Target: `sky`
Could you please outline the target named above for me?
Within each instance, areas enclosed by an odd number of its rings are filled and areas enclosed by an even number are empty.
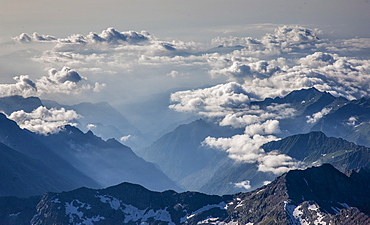
[[[366,0],[328,0],[324,1],[278,0],[273,1],[261,0],[156,0],[134,0],[117,1],[76,0],[54,1],[40,0],[30,1],[20,0],[14,1],[0,0],[0,96],[19,95],[55,100],[63,104],[74,104],[84,101],[97,102],[106,100],[130,118],[127,108],[130,104],[143,102],[152,96],[169,91],[173,92],[168,107],[175,112],[192,114],[209,118],[216,118],[220,126],[245,127],[245,133],[231,138],[208,138],[203,142],[211,147],[227,151],[236,160],[261,163],[261,171],[283,172],[286,168],[300,165],[283,155],[265,154],[259,147],[264,143],[276,139],[279,132],[279,120],[294,115],[294,110],[285,105],[272,106],[265,111],[249,107],[248,102],[269,97],[283,96],[293,90],[312,87],[351,99],[367,96],[370,91],[370,2]],[[46,124],[51,121],[56,124],[77,118],[76,114],[70,111],[56,110],[49,112],[44,107],[30,115],[19,113],[10,116],[32,130],[32,125],[27,118],[41,117],[46,119],[34,125],[46,127],[51,132]],[[329,111],[324,109],[311,117],[310,123]]]
[[[5,41],[9,38],[24,32],[29,33],[36,32],[44,34],[49,34],[60,37],[75,33],[86,34],[91,31],[97,32],[110,27],[114,27],[120,30],[146,30],[161,38],[179,38],[186,41],[193,40],[205,40],[224,33],[228,34],[241,33],[252,35],[263,35],[265,31],[258,31],[252,28],[259,24],[297,24],[325,29],[330,34],[342,36],[368,36],[370,27],[368,11],[370,7],[368,0],[328,0],[324,1],[314,0],[309,1],[295,0],[277,0],[273,1],[261,0],[202,0],[198,1],[190,0],[158,0],[154,1],[146,0],[126,0],[122,1],[112,0],[103,1],[89,0],[74,0],[57,1],[39,0],[31,1],[19,0],[15,1],[1,0],[0,19],[1,41]]]

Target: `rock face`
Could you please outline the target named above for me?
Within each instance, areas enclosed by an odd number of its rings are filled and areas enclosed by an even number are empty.
[[[368,177],[367,171],[357,172],[351,170],[352,177],[357,174],[356,179],[346,176],[328,164],[320,167],[291,171],[279,177],[269,184],[255,191],[223,196],[208,195],[195,192],[177,193],[173,191],[157,192],[150,191],[138,185],[125,183],[104,189],[98,190],[83,188],[68,192],[56,193],[48,193],[42,196],[24,199],[6,197],[0,198],[0,223],[5,224],[25,224],[30,222],[33,224],[143,224],[236,224],[370,224],[370,197],[368,193],[368,180],[361,178]],[[11,200],[11,205],[5,205]]]

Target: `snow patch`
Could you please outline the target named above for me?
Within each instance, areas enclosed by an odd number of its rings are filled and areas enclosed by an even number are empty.
[[[174,224],[172,221],[170,213],[165,209],[161,209],[154,211],[153,209],[149,209],[147,208],[142,210],[135,207],[134,206],[122,203],[122,201],[112,196],[108,195],[95,195],[95,197],[99,198],[101,202],[106,203],[108,203],[112,209],[117,210],[121,210],[125,215],[124,223],[127,223],[131,221],[135,222],[139,221],[143,223],[147,222],[149,218],[153,218],[154,220],[159,221],[167,222],[170,224]]]
[[[160,221],[167,222],[172,225],[176,224],[172,222],[171,216],[169,212],[165,209],[160,209],[155,211],[152,209],[148,210],[148,208],[141,210],[131,205],[122,204],[122,205],[124,209],[122,211],[125,215],[124,223],[127,223],[131,221],[136,222],[140,220],[142,221],[140,222],[147,222],[149,218],[153,218],[156,221]]]
[[[315,220],[310,223],[309,219],[308,221],[307,215],[304,214],[302,206],[289,205],[287,202],[283,202],[285,203],[284,208],[287,213],[290,220],[290,224],[295,225],[308,225],[312,224],[317,225],[326,225],[326,222],[322,220],[326,217],[319,211],[319,210],[318,206],[314,204],[310,205],[309,205],[307,209],[316,213],[316,216],[314,216]]]
[[[57,198],[50,201],[53,203],[61,203],[59,199]]]
[[[71,203],[66,202],[65,205],[65,212],[66,214],[69,218],[69,223],[79,225],[93,225],[94,223],[105,219],[104,217],[99,215],[91,217],[92,218],[86,217],[85,217],[83,212],[81,210],[85,209],[86,210],[92,209],[90,205],[86,203],[82,203],[82,202],[76,199],[69,202]]]
[[[79,217],[77,218],[82,219],[83,215],[83,212],[79,211],[79,209],[82,203],[78,200],[74,200],[70,203],[66,202],[65,205],[65,212],[69,217],[69,222],[72,223],[74,222],[74,218]]]
[[[214,208],[219,208],[225,210],[226,210],[228,206],[225,202],[222,202],[218,204],[207,205],[191,213],[190,216],[188,213],[186,216],[182,217],[180,221],[183,222],[184,222],[189,219],[193,217],[202,212],[207,211]]]
[[[109,203],[111,208],[115,210],[118,210],[119,209],[121,205],[120,200],[118,200],[118,199],[108,195],[96,195],[95,197],[101,198],[100,199],[100,201],[104,203]]]

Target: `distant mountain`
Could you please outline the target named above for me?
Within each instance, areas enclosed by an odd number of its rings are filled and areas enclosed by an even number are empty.
[[[152,164],[135,155],[129,147],[125,146],[113,139],[105,141],[95,135],[91,132],[84,133],[77,128],[70,126],[66,126],[61,132],[47,136],[35,134],[25,129],[21,129],[14,121],[7,119],[4,114],[0,114],[0,143],[4,144],[2,155],[4,161],[1,177],[5,179],[3,183],[5,187],[0,194],[7,195],[28,196],[43,193],[46,191],[65,191],[84,186],[94,188],[105,187],[125,181],[139,183],[154,190],[165,190],[169,189],[182,190],[161,171]],[[19,175],[21,167],[24,170]],[[13,178],[18,182],[12,182]]]
[[[103,187],[114,185],[125,181],[134,183],[138,183],[148,188],[161,191],[171,189],[182,190],[173,182],[160,170],[150,163],[137,156],[130,148],[113,139],[109,139],[105,141],[94,135],[91,131],[84,133],[76,127],[67,125],[63,130],[58,133],[45,136],[38,136],[39,140],[43,142],[59,156],[82,172],[96,181]]]
[[[205,193],[221,195],[226,194],[232,194],[240,192],[249,190],[253,190],[260,187],[276,178],[275,174],[258,171],[258,165],[254,163],[250,163],[236,162],[230,159],[227,162],[223,163],[216,169],[212,175],[198,190]],[[241,185],[237,185],[238,183],[242,184],[245,183],[245,186]]]
[[[131,103],[123,105],[117,107],[120,111],[124,112],[127,117],[136,126],[141,130],[144,136],[141,140],[142,144],[141,146],[145,147],[151,144],[151,143],[167,133],[170,132],[178,126],[182,124],[189,123],[199,118],[198,116],[191,115],[187,113],[181,113],[169,108],[171,94],[182,89],[173,89],[157,94],[147,96],[141,100]]]
[[[328,135],[337,137],[341,137],[345,139],[356,143],[361,145],[370,146],[370,98],[363,98],[351,101],[336,110],[332,110],[331,113],[322,118],[311,130],[320,130]]]
[[[26,197],[34,195],[39,195],[49,191],[59,192],[62,191],[71,190],[79,186],[78,184],[73,182],[68,178],[59,174],[39,160],[32,158],[13,149],[1,143],[0,144],[0,196],[13,196]]]
[[[370,169],[370,148],[360,146],[342,139],[333,137],[328,137],[322,132],[317,131],[304,134],[294,135],[282,139],[278,141],[273,141],[263,145],[261,148],[267,152],[276,151],[303,162],[307,165],[320,165],[326,163],[330,163],[342,172],[353,169],[363,168]],[[203,185],[199,190],[206,193],[216,194],[235,193],[241,190],[235,184],[244,181],[248,181],[252,190],[261,186],[266,182],[273,180],[277,175],[258,171],[258,166],[255,164],[239,163],[231,161],[219,167],[219,168],[208,182]]]
[[[21,96],[15,95],[16,96],[2,97],[0,99],[0,111],[2,111],[9,115],[13,112],[16,111],[22,110],[26,112],[30,112],[35,109],[43,105],[40,99],[36,97],[29,97],[25,98]]]
[[[307,123],[308,117],[323,110],[325,108],[331,109],[332,112],[343,106],[349,102],[348,100],[342,97],[333,97],[330,93],[326,92],[321,92],[314,88],[310,88],[308,89],[304,89],[293,91],[287,95],[283,97],[277,97],[273,99],[267,98],[262,101],[252,102],[251,105],[255,105],[260,107],[265,108],[273,104],[288,104],[288,106],[296,111],[294,117],[290,118],[282,119],[279,124],[282,131],[281,137],[285,137],[293,134],[302,133],[306,133],[313,130],[315,123]]]
[[[300,133],[306,133],[312,131],[321,131],[330,136],[342,138],[360,145],[370,146],[370,98],[363,98],[350,101],[342,97],[335,97],[326,92],[321,92],[314,88],[310,88],[308,89],[296,90],[281,98],[279,97],[272,99],[266,99],[263,101],[251,103],[263,107],[273,103],[283,104],[286,103],[296,110],[296,115],[292,118],[284,119],[280,121],[280,126],[283,131],[281,136],[285,137],[289,135]],[[308,122],[308,117],[320,112],[324,109],[327,109],[327,113],[321,114],[316,121]]]
[[[370,148],[354,144],[356,143],[349,142],[340,138],[328,137],[323,133],[319,131],[303,134],[295,135],[282,139],[282,140],[270,142],[261,147],[267,152],[277,150],[282,153],[309,164],[315,164],[330,163],[343,172],[347,170],[362,168],[370,168]]]
[[[28,170],[21,171],[24,175],[28,173],[30,174],[22,179],[32,179],[31,174],[34,175],[44,168],[45,171],[44,176],[48,175],[59,174],[59,176],[51,177],[39,177],[39,179],[44,179],[48,183],[42,182],[39,183],[40,187],[46,185],[37,192],[39,193],[50,187],[54,187],[50,191],[55,189],[58,184],[63,184],[57,190],[61,189],[64,190],[69,190],[83,186],[92,187],[96,188],[101,187],[99,184],[78,170],[72,165],[57,154],[43,142],[39,139],[39,135],[36,134],[24,129],[21,129],[14,121],[7,119],[5,115],[0,113],[0,142],[9,148],[3,147],[4,158],[6,154],[18,155],[20,161],[9,161],[6,163],[17,163],[11,166],[17,167],[18,162],[20,168],[23,162],[23,168]],[[55,182],[54,186],[49,184],[53,179],[61,178],[60,182]],[[22,196],[28,196],[34,194],[35,189],[29,192],[25,192]],[[9,171],[11,174],[4,174],[4,176],[12,176],[13,172]],[[35,167],[38,161],[43,162],[37,167]],[[42,163],[46,165],[49,169],[43,167]],[[21,185],[21,182],[16,184]],[[64,183],[65,180],[69,181]]]
[[[22,110],[26,112],[30,112],[35,109],[41,106],[44,106],[48,108],[55,108],[59,109],[63,107],[68,110],[73,110],[82,116],[74,122],[77,122],[77,127],[83,131],[88,132],[86,131],[91,130],[96,134],[104,139],[115,138],[119,141],[122,137],[130,135],[131,139],[137,138],[142,135],[140,130],[139,130],[134,126],[119,112],[108,103],[106,102],[95,103],[85,102],[74,105],[62,105],[54,101],[48,100],[41,100],[37,97],[29,97],[25,98],[21,96],[0,97],[0,111],[4,112],[8,115],[15,111]],[[126,144],[135,145],[137,141],[128,140]]]
[[[119,112],[108,103],[104,102],[95,103],[85,102],[79,104],[73,105],[61,105],[56,102],[48,100],[42,100],[42,102],[46,107],[51,108],[63,108],[75,111],[83,117],[77,119],[78,123],[77,127],[83,131],[91,130],[97,135],[105,139],[114,138],[118,140],[122,137],[130,135],[133,137],[141,135],[141,132],[134,126]]]
[[[345,139],[330,139],[325,141],[325,145],[322,144],[324,133],[311,133],[311,138],[304,142],[296,144],[302,147],[288,152],[282,149],[281,153],[314,165],[319,165],[326,162],[332,163],[342,171],[366,166],[369,158],[368,148],[355,146],[358,142],[370,147],[370,107],[370,101],[364,99],[356,101],[350,101],[342,97],[336,97],[327,92],[321,92],[315,88],[292,91],[284,97],[268,98],[262,101],[255,101],[250,103],[251,105],[267,111],[272,105],[283,104],[295,110],[294,116],[289,118],[279,120],[279,125],[282,132],[276,135],[280,138],[293,137],[283,141],[288,142],[294,139],[296,134],[304,134],[313,131],[323,131],[331,136]],[[227,158],[224,152],[208,149],[201,144],[206,137],[229,137],[238,133],[243,133],[243,130],[235,130],[228,127],[222,127],[209,123],[207,129],[200,129],[202,123],[198,122],[180,126],[157,140],[149,147],[142,149],[137,152],[147,160],[157,164],[167,175],[188,190],[196,190],[211,194],[229,194],[244,190],[237,183],[249,181],[252,189],[259,187],[264,183],[273,180],[275,175],[259,172],[256,164],[248,164],[235,162]],[[344,140],[348,140],[357,143],[345,144]],[[315,120],[308,121],[316,115]],[[195,136],[194,129],[199,131]],[[266,149],[270,152],[275,149]]]
[[[148,147],[137,151],[138,154],[148,161],[157,164],[170,178],[178,183],[184,188],[188,190],[195,190],[200,187],[212,176],[218,166],[222,165],[222,163],[229,160],[226,153],[221,151],[210,149],[201,144],[207,136],[218,137],[228,137],[244,132],[240,129],[232,129],[228,127],[222,127],[205,121],[200,119],[189,124],[178,126],[177,128],[163,136]]]
[[[48,193],[42,196],[39,202],[37,197],[24,199],[5,197],[0,198],[0,224],[24,224],[28,223],[37,224],[140,224],[144,223],[157,224],[272,224],[364,224],[370,224],[370,198],[367,187],[362,183],[366,180],[355,180],[341,173],[328,164],[319,167],[314,167],[303,171],[299,170],[291,171],[279,177],[269,184],[253,192],[222,196],[208,195],[195,192],[177,193],[173,191],[154,192],[137,185],[125,183],[104,189],[95,190],[86,188],[81,188],[73,191],[60,193]]]

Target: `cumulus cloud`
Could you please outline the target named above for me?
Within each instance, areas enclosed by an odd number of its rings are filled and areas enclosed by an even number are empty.
[[[34,31],[33,36],[26,33],[23,33],[17,36],[12,39],[19,42],[52,42],[81,44],[96,43],[101,43],[118,44],[123,42],[132,43],[138,43],[143,41],[147,41],[150,37],[149,33],[145,31],[140,32],[130,31],[120,32],[115,29],[111,27],[105,30],[104,30],[99,34],[92,32],[85,36],[79,34],[75,34],[70,36],[66,38],[57,38],[53,36],[49,35],[40,35]]]
[[[250,100],[247,91],[240,84],[236,83],[228,83],[226,84],[216,85],[216,86],[209,88],[176,92],[171,95],[171,102],[178,102],[169,107],[175,110],[182,112],[197,112],[202,115],[212,116],[216,116],[227,115],[229,110],[236,108],[243,108],[243,105],[247,105]]]
[[[156,81],[159,89],[167,86],[165,82],[175,82],[184,78],[183,74],[192,74],[192,82],[198,82],[203,75],[207,81],[196,86],[209,85],[209,75],[219,84],[205,88],[176,92],[171,95],[172,104],[170,108],[180,112],[190,112],[211,118],[222,126],[231,126],[235,128],[245,128],[244,133],[230,138],[208,138],[203,142],[209,146],[229,152],[230,157],[245,162],[258,163],[260,171],[269,171],[275,173],[298,167],[297,162],[286,156],[275,153],[266,153],[259,147],[268,141],[276,140],[280,132],[279,120],[295,116],[295,110],[286,104],[273,104],[266,106],[254,105],[253,101],[285,95],[294,90],[305,88],[314,87],[321,91],[326,91],[334,95],[352,99],[369,96],[370,90],[370,61],[368,55],[370,39],[358,38],[347,40],[330,41],[321,37],[322,32],[316,29],[310,29],[299,26],[281,26],[272,33],[259,38],[243,37],[219,37],[214,39],[211,44],[215,48],[207,50],[206,45],[190,42],[160,40],[146,32],[125,31],[121,32],[113,28],[109,28],[99,33],[92,32],[86,36],[78,34],[56,39],[47,35],[31,35],[23,34],[14,39],[19,42],[46,42],[55,43],[54,48],[43,52],[41,56],[35,57],[34,61],[57,67],[66,65],[82,71],[109,76],[125,76],[125,80],[137,76],[142,87],[144,79],[148,82],[147,87],[153,87],[152,80]],[[98,91],[105,85],[97,83],[93,86],[77,86],[81,89],[74,89],[76,85],[86,80],[72,73],[68,76],[51,72],[45,81],[45,86],[52,86],[48,79],[59,85],[54,89],[68,91],[67,87],[74,87],[69,91],[89,89]],[[23,90],[32,93],[44,90],[38,81],[32,81],[26,76],[17,77],[18,89],[0,87],[1,93],[8,93]],[[330,111],[323,110],[309,117],[307,121],[314,122]],[[164,78],[167,74],[174,79],[163,79],[159,83],[156,77]],[[364,57],[358,58],[350,52],[362,53]],[[61,85],[61,80],[71,85]],[[133,89],[138,88],[127,81]],[[271,162],[278,162],[279,167]]]
[[[39,42],[56,42],[57,40],[57,38],[53,36],[49,35],[39,35],[39,34],[35,32],[31,35],[27,34],[28,33],[23,33],[18,36],[17,36],[12,39],[18,42],[24,43]]]
[[[203,144],[210,147],[228,152],[230,158],[234,159],[234,160],[246,163],[254,163],[258,166],[258,170],[264,172],[271,172],[275,174],[280,174],[289,170],[299,168],[300,163],[288,156],[282,154],[272,153],[267,153],[260,147],[264,144],[279,139],[273,135],[280,132],[279,125],[279,121],[275,120],[268,120],[262,123],[256,123],[246,126],[245,129],[244,134],[236,135],[229,138],[220,138],[208,137],[204,140]]]
[[[307,121],[305,122],[309,123],[313,123],[313,124],[320,120],[322,118],[326,115],[330,113],[331,109],[332,108],[324,108],[319,112],[312,114],[314,115],[308,116],[307,117]]]
[[[87,129],[92,130],[96,128],[97,126],[94,124],[87,124],[86,127]]]
[[[264,172],[270,172],[274,174],[278,175],[293,169],[301,168],[303,165],[302,163],[286,155],[275,152],[266,153],[261,147],[263,144],[274,141],[279,139],[272,135],[265,135],[255,134],[251,136],[247,134],[243,134],[241,135],[236,135],[230,138],[221,138],[207,137],[203,143],[208,146],[212,148],[219,149],[228,152],[230,158],[234,159],[241,162],[248,163],[254,163],[258,166],[258,170]]]
[[[171,71],[171,72],[166,75],[174,78],[178,76],[179,72],[174,70]]]
[[[86,81],[88,78],[82,77],[78,74],[76,70],[64,67],[59,71],[53,68],[48,71],[48,76],[44,76],[34,81],[30,79],[28,75],[23,75],[14,77],[16,84],[0,84],[0,96],[4,96],[19,95],[27,97],[30,96],[41,96],[47,94],[52,94],[56,93],[63,94],[75,94],[90,90],[99,91],[106,86],[105,84],[95,83],[95,85],[91,85],[86,83],[80,85],[81,81]]]
[[[241,46],[245,48],[234,52],[239,55],[259,57],[270,56],[276,56],[280,55],[284,53],[309,51],[312,52],[322,47],[322,44],[325,40],[320,39],[319,37],[322,32],[317,29],[310,29],[299,26],[281,26],[276,29],[273,33],[269,33],[259,39],[248,37],[227,37],[229,38],[220,37],[213,39],[212,42],[215,45],[231,47],[234,46]]]
[[[157,82],[158,77],[169,76],[175,79],[168,79],[164,82],[181,86],[177,80],[186,80],[190,83],[194,82],[199,83],[209,78],[207,70],[208,66],[207,58],[207,54],[195,54],[203,48],[203,44],[192,42],[185,42],[176,40],[168,41],[160,40],[154,36],[145,31],[138,32],[134,31],[119,31],[113,28],[109,28],[99,33],[90,32],[88,35],[75,34],[65,38],[59,38],[55,41],[48,42],[55,45],[53,48],[44,51],[39,55],[32,57],[33,61],[49,67],[57,67],[68,66],[82,72],[88,72],[94,74],[101,82],[105,82],[104,77],[110,78],[120,76],[126,78],[127,83],[140,80],[141,85],[146,85],[145,91],[153,89],[153,81]],[[190,80],[187,76],[193,76],[198,78]],[[163,88],[170,86],[163,84]],[[39,40],[34,42],[41,43]],[[203,76],[202,80],[199,76]]]
[[[69,124],[70,125],[77,125],[71,121],[81,117],[73,110],[65,110],[64,108],[58,109],[53,108],[49,109],[43,106],[41,106],[29,113],[22,110],[11,113],[8,118],[15,121],[21,128],[30,130],[30,131],[45,135],[50,134],[56,133],[63,129],[65,125]]]
[[[47,42],[55,43],[54,48],[43,52],[42,56],[34,57],[35,61],[60,67],[65,65],[76,68],[80,71],[89,71],[93,73],[109,75],[111,74],[132,73],[142,76],[152,77],[153,71],[158,71],[157,76],[167,75],[177,79],[182,79],[178,74],[189,74],[189,70],[198,80],[200,75],[205,76],[207,71],[214,78],[226,77],[229,81],[241,84],[248,92],[250,97],[262,99],[269,97],[283,96],[291,91],[314,86],[321,91],[327,91],[335,95],[339,95],[352,99],[362,96],[368,96],[369,88],[367,84],[369,71],[369,60],[340,56],[334,53],[346,54],[357,48],[356,52],[369,49],[369,39],[363,38],[357,38],[346,40],[330,41],[321,37],[323,31],[297,26],[281,26],[272,33],[267,34],[260,38],[242,37],[218,37],[211,42],[213,46],[223,46],[211,51],[205,51],[207,45],[193,42],[171,41],[162,41],[145,31],[119,31],[113,28],[109,28],[99,33],[91,32],[87,35],[74,34],[66,38],[56,38],[50,35],[35,35],[22,34],[14,39],[26,42]],[[223,51],[224,47],[235,47],[235,50]],[[167,68],[171,68],[170,73]]]
[[[19,95],[29,96],[34,95],[37,91],[37,87],[35,83],[30,79],[28,75],[20,75],[22,76],[17,76],[13,78],[16,82],[15,84],[0,84],[0,96],[4,96]]]
[[[250,181],[248,180],[244,181],[243,181],[235,183],[235,187],[242,188],[247,190],[251,189]]]

